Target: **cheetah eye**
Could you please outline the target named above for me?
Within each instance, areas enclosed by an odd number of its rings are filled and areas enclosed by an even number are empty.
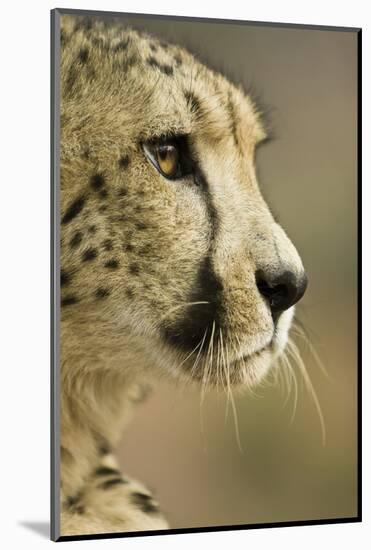
[[[170,180],[174,180],[181,179],[191,174],[193,170],[193,163],[190,154],[186,138],[184,135],[177,137],[165,138],[148,141],[142,144],[143,149],[146,156],[162,176]]]
[[[179,165],[179,155],[178,151],[175,146],[171,145],[160,145],[156,150],[156,157],[157,163],[162,173],[166,177],[171,178],[175,176],[178,171]]]

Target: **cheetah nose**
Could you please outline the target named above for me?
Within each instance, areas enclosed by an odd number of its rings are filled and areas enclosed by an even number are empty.
[[[287,270],[279,272],[270,272],[267,270],[258,270],[256,273],[256,285],[261,295],[268,301],[272,314],[274,320],[276,321],[281,313],[288,309],[300,300],[304,294],[307,287],[308,280],[305,271],[298,275],[291,271]]]

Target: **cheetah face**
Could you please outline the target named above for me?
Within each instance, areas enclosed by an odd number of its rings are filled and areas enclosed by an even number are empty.
[[[129,344],[137,362],[153,364],[164,372],[210,384],[250,385],[259,381],[285,347],[296,303],[306,290],[306,278],[300,257],[284,231],[275,221],[259,190],[254,165],[256,145],[266,137],[260,117],[249,97],[223,77],[202,65],[183,49],[160,43],[152,37],[117,28],[108,29],[102,24],[85,27],[65,17],[62,52],[62,125],[61,150],[62,256],[62,319],[77,325],[93,323],[95,340],[125,353]]]

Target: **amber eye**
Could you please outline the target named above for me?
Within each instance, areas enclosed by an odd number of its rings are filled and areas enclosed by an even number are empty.
[[[173,145],[161,145],[157,147],[156,154],[157,162],[160,169],[164,176],[169,177],[173,177],[177,174],[179,166],[179,154],[177,148]]]
[[[180,180],[192,175],[196,167],[191,154],[186,136],[172,136],[154,139],[141,143],[145,155],[162,176],[170,180]]]

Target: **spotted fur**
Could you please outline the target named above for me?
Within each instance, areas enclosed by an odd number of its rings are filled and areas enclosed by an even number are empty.
[[[204,66],[184,49],[111,22],[62,15],[61,42],[61,392],[61,532],[66,535],[168,528],[157,503],[144,486],[121,474],[111,454],[134,407],[150,383],[165,376],[210,386],[250,386],[260,381],[286,342],[294,308],[289,308],[274,325],[269,305],[257,286],[256,273],[268,269],[273,273],[285,267],[298,275],[304,270],[295,248],[273,218],[260,193],[254,169],[255,146],[266,137],[260,115],[249,96],[218,73]],[[179,181],[168,181],[154,167],[143,153],[143,143],[160,136],[187,136],[197,166],[192,175]]]

